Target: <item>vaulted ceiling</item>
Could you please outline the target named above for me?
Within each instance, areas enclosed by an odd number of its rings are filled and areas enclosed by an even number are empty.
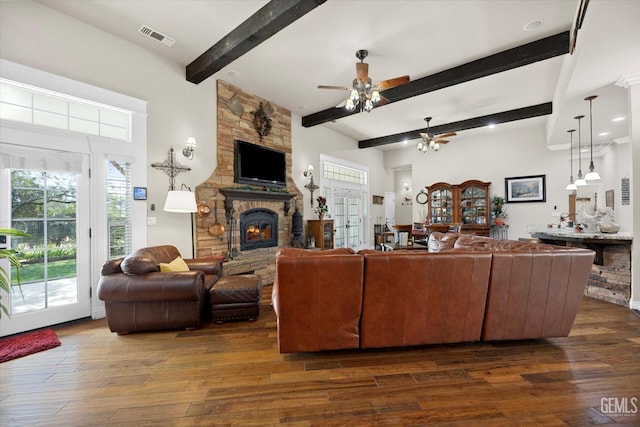
[[[360,141],[361,148],[410,149],[401,141],[418,137],[426,116],[432,116],[432,129],[437,132],[458,131],[457,143],[484,132],[530,126],[546,126],[548,148],[569,147],[565,131],[576,126],[573,116],[589,113],[584,97],[593,94],[600,96],[594,102],[594,142],[606,145],[627,135],[627,122],[612,123],[610,118],[627,115],[626,90],[613,85],[621,74],[640,71],[639,30],[640,2],[623,0],[590,0],[573,56],[569,54],[569,37],[577,18],[580,0],[377,0],[331,0],[279,2],[295,4],[278,32],[269,27],[268,15],[259,16],[261,8],[275,6],[264,0],[136,0],[122,1],[100,0],[39,0],[43,4],[152,51],[184,67],[186,79],[188,66],[231,32],[236,41],[257,45],[229,51],[237,54],[207,79],[220,79],[284,107],[302,117],[303,126],[325,126]],[[356,50],[368,49],[369,76],[376,81],[409,74],[412,83],[383,92],[392,102],[368,113],[348,114],[338,106],[347,95],[346,91],[318,89],[318,85],[350,86],[355,74]],[[143,25],[176,40],[170,47],[138,32]],[[244,23],[258,29],[253,35],[234,29]],[[504,121],[490,130],[483,126],[497,119]],[[542,21],[537,28],[526,30],[527,23]],[[215,51],[207,54],[215,60]]]

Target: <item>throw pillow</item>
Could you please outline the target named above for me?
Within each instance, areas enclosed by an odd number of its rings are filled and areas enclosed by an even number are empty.
[[[159,266],[161,272],[175,272],[190,271],[187,263],[180,257],[178,257],[169,263],[160,263]]]

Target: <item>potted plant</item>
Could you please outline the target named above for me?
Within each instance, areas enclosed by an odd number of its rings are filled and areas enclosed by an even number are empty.
[[[0,259],[8,259],[11,266],[16,268],[16,277],[18,286],[21,291],[20,284],[20,272],[21,264],[15,253],[12,249],[0,248]],[[0,289],[8,294],[11,292],[11,282],[9,274],[1,265],[0,268]],[[25,237],[29,235],[19,230],[9,229],[0,229],[0,235],[16,237]],[[9,311],[2,301],[2,296],[0,293],[0,319],[3,311],[9,317]]]
[[[505,200],[503,197],[498,196],[494,196],[491,201],[492,205],[491,210],[492,217],[496,226],[503,226],[505,223],[505,219],[507,218],[507,214],[504,208]]]
[[[318,205],[316,209],[315,209],[317,214],[318,214],[320,220],[323,220],[324,215],[328,212],[328,209],[326,197],[320,196],[316,199]]]

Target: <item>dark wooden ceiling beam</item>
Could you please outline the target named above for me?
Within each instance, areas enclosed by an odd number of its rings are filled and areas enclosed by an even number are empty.
[[[569,52],[570,31],[566,31],[561,33],[494,54],[450,69],[421,78],[404,85],[389,89],[384,91],[384,95],[391,103],[459,84],[476,79],[523,66],[565,54]],[[302,117],[302,123],[303,127],[310,127],[348,116],[358,112],[348,112],[343,108],[331,108]]]
[[[457,132],[470,129],[520,120],[552,114],[552,102],[548,102],[541,104],[535,105],[493,114],[477,117],[455,122],[430,127],[429,131],[433,134],[439,134],[451,132]],[[420,139],[420,133],[427,133],[427,128],[415,130],[359,141],[357,146],[361,149],[375,147],[409,140]]]
[[[320,5],[326,2],[326,0],[272,0],[193,61],[186,68],[186,79],[193,83],[198,84],[255,47]]]

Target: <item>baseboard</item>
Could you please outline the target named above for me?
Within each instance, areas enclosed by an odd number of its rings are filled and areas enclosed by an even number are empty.
[[[94,309],[92,313],[92,319],[98,319],[106,317],[106,312],[104,307],[94,307]]]
[[[630,308],[636,310],[640,310],[640,301],[638,301],[630,300]]]

